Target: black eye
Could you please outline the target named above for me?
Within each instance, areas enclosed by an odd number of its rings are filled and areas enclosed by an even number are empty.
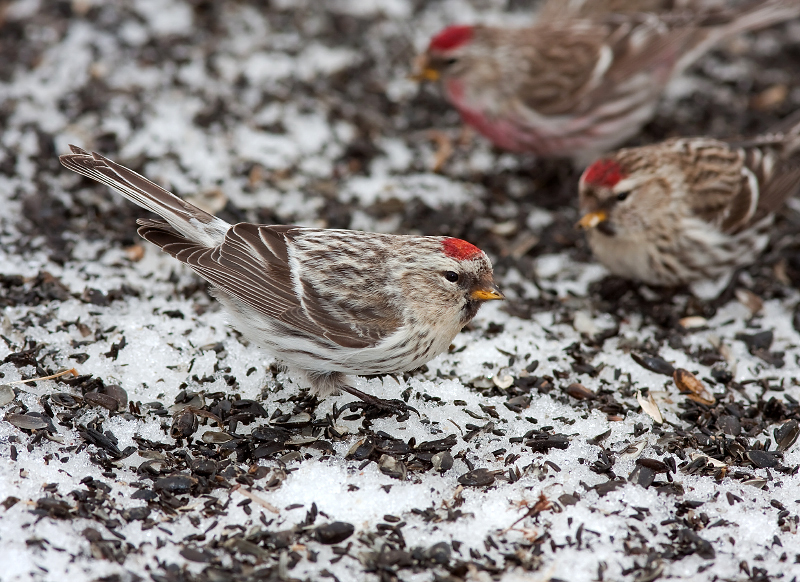
[[[631,191],[624,191],[617,194],[617,200],[619,201],[623,201],[629,196],[630,192]]]
[[[454,57],[452,57],[445,60],[445,65],[450,66],[454,64],[458,61],[458,59]]]
[[[445,278],[450,282],[456,282],[459,280],[459,276],[456,272],[450,271],[448,271],[444,273]]]

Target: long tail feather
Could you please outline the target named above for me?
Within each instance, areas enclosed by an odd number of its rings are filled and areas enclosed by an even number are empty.
[[[161,216],[174,228],[189,239],[207,246],[216,246],[221,243],[230,225],[224,221],[186,202],[137,173],[96,153],[90,153],[74,145],[69,145],[73,153],[60,156],[60,161],[64,167],[97,181],[117,190],[124,196],[141,207]]]
[[[757,30],[798,18],[800,18],[800,0],[755,0],[735,11],[709,17],[703,26],[706,31],[705,36],[690,50],[683,55],[675,69],[676,72],[683,71],[711,48],[724,40],[748,31]]]

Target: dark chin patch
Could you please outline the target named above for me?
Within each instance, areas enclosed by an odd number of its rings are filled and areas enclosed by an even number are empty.
[[[596,227],[598,231],[607,236],[611,237],[615,236],[616,232],[612,224],[608,221],[604,221],[599,223]]]
[[[471,321],[477,313],[482,303],[476,300],[468,299],[462,309],[462,317],[461,319],[462,325],[465,325]]]

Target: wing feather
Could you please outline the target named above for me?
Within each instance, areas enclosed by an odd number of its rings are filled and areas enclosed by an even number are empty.
[[[359,311],[342,309],[341,305],[334,306],[321,295],[310,281],[301,281],[302,303],[296,294],[289,259],[290,254],[288,248],[293,236],[302,233],[302,229],[284,226],[262,226],[242,223],[231,227],[220,246],[210,248],[187,240],[166,222],[157,220],[140,220],[139,234],[190,267],[216,287],[269,318],[297,331],[312,341],[324,338],[340,346],[352,348],[372,347],[397,328],[385,328],[383,319],[375,317],[371,320]]]
[[[758,222],[766,216],[778,210],[788,198],[796,193],[800,187],[800,151],[794,148],[793,135],[787,135],[784,139],[777,133],[750,140],[749,144],[719,142],[712,140],[701,142],[692,151],[693,156],[685,166],[691,169],[687,182],[693,185],[693,194],[689,203],[696,215],[717,226],[724,232],[734,234]]]
[[[748,155],[748,165],[761,184],[761,190],[755,220],[779,209],[789,197],[795,195],[800,187],[800,155],[796,153],[787,157],[780,156],[777,152],[770,148],[759,156]]]

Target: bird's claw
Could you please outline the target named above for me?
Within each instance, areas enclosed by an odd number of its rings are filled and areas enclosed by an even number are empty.
[[[373,418],[385,415],[383,413],[396,416],[399,422],[404,422],[410,418],[409,412],[412,411],[420,416],[418,411],[401,400],[397,399],[382,399],[365,393],[349,386],[344,386],[343,390],[359,398],[360,402],[351,402],[346,407],[353,411],[364,409],[367,417]]]

